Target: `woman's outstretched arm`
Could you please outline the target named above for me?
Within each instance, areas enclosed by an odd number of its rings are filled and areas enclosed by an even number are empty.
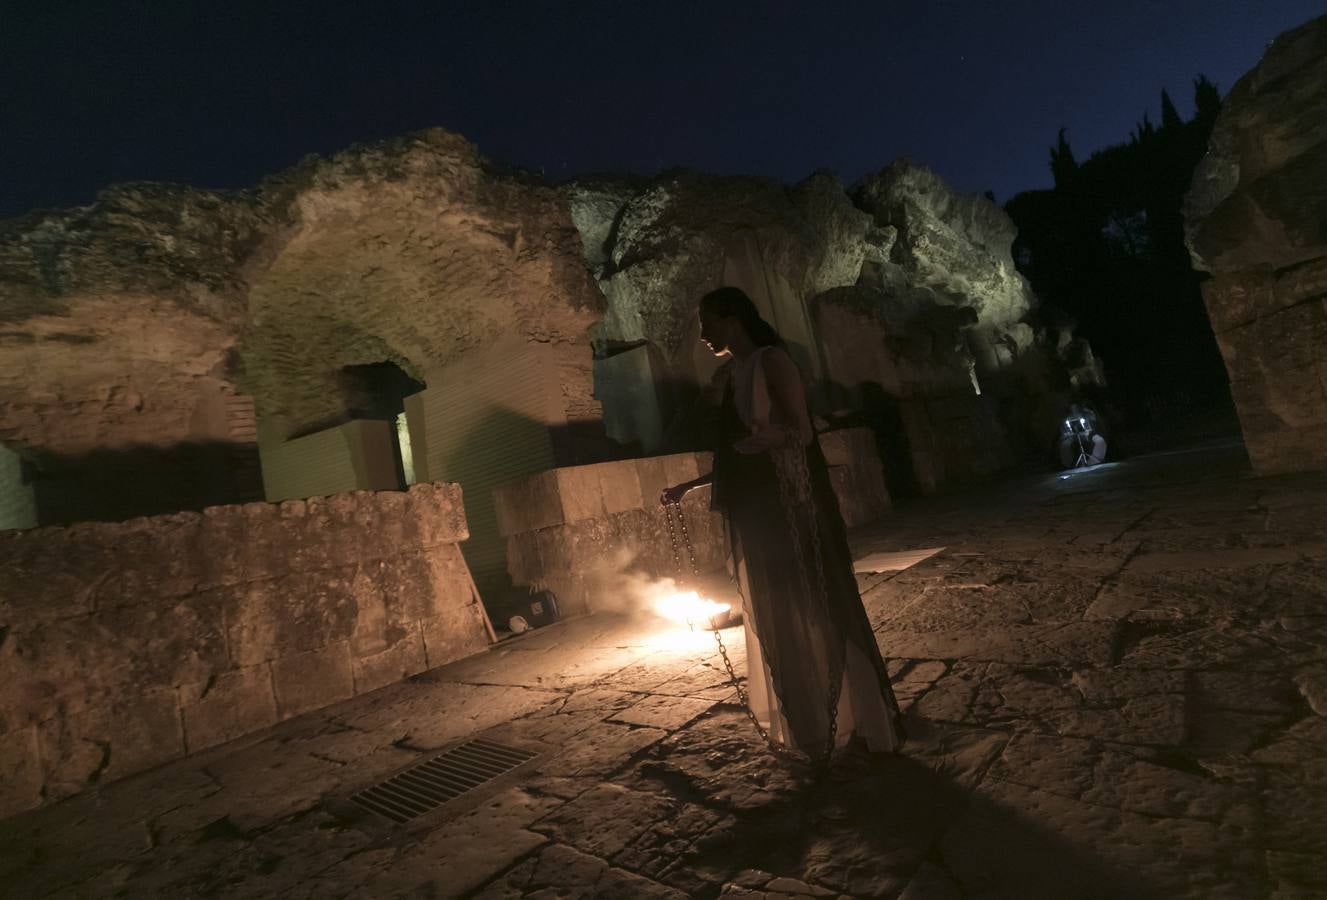
[[[661,502],[665,505],[678,502],[690,491],[713,483],[713,473],[711,472],[689,481],[664,489],[661,495]]]

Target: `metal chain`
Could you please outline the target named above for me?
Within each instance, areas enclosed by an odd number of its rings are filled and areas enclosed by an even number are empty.
[[[795,752],[772,738],[755,714],[749,701],[749,696],[742,685],[729,656],[719,629],[714,627],[713,633],[719,653],[732,686],[745,713],[757,732],[775,755],[800,763],[805,763],[809,757]],[[678,538],[679,531],[685,548],[692,575],[699,576],[699,569],[680,501],[675,501],[665,505],[665,514],[676,567],[679,578],[683,577],[683,561]],[[830,691],[830,725],[829,738],[826,750],[820,757],[810,761],[827,767],[834,748],[837,723],[837,707],[842,679],[832,679]],[[823,567],[821,567],[821,582],[823,587]]]
[[[795,552],[798,556],[798,571],[805,595],[819,604],[826,622],[832,624],[832,615],[814,498],[805,448],[795,444],[771,451],[780,485],[781,499]],[[837,736],[837,717],[846,659],[831,660],[830,680],[827,701],[828,736],[822,759],[827,763],[835,748]],[[804,551],[808,548],[801,539],[801,531],[798,526],[799,510],[806,513],[809,548],[816,578],[815,591],[809,581]]]
[[[678,536],[679,530],[682,536],[682,544],[687,551],[692,576],[699,576],[699,571],[694,554],[694,549],[685,521],[685,517],[679,501],[665,505],[665,512],[678,578],[684,579],[683,562]],[[744,711],[760,736],[776,753],[785,754],[789,751],[773,739],[755,715],[750,705],[748,696],[741,684],[730,659],[718,628],[713,630],[719,652],[732,686]]]

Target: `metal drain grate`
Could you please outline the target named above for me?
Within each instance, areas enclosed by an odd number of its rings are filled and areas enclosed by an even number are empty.
[[[350,799],[360,807],[398,823],[404,823],[474,789],[511,770],[536,756],[534,752],[506,746],[482,739],[475,739],[443,753],[396,775],[379,784],[354,794]]]

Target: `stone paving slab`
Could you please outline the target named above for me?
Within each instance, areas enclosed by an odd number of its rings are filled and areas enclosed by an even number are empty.
[[[910,740],[900,755],[843,754],[824,778],[770,755],[741,712],[709,634],[687,634],[651,619],[597,616],[532,631],[476,657],[293,720],[259,734],[0,823],[0,875],[5,896],[250,897],[718,898],[875,897],[927,900],[972,897],[1306,897],[1327,895],[1327,564],[1327,475],[1250,478],[1236,447],[1134,460],[1062,480],[1049,476],[901,508],[888,520],[852,536],[859,554],[944,545],[949,549],[903,572],[864,576],[858,582],[907,720]],[[515,771],[401,827],[345,813],[348,794],[474,735],[532,749],[539,755]],[[723,633],[738,672],[746,666],[741,627]]]

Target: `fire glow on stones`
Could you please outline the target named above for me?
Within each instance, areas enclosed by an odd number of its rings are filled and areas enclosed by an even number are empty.
[[[654,612],[666,619],[685,626],[690,631],[694,631],[698,627],[712,630],[726,618],[730,608],[728,604],[707,600],[695,591],[680,591],[654,601]]]
[[[684,626],[692,632],[699,628],[707,630],[714,630],[726,623],[730,609],[730,605],[703,598],[695,591],[677,592],[660,598],[655,602],[655,611],[662,617]]]

